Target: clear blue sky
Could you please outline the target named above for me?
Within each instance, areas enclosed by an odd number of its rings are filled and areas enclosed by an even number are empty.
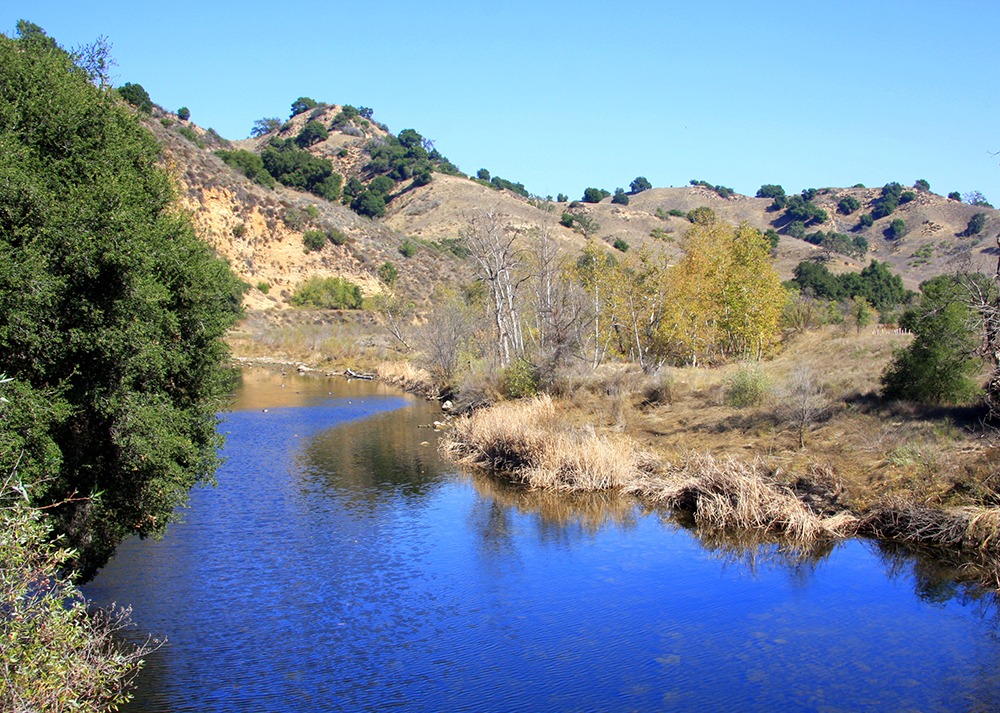
[[[189,107],[194,121],[231,139],[246,138],[255,118],[287,115],[296,97],[371,107],[392,132],[414,127],[467,174],[483,167],[540,195],[563,193],[577,199],[588,185],[612,190],[643,174],[655,187],[683,185],[696,177],[752,195],[762,183],[780,183],[790,192],[812,187],[928,180],[936,193],[979,190],[1000,207],[1000,147],[1000,41],[1000,4],[994,0],[826,2],[659,1],[613,2],[492,0],[279,3],[275,2],[78,2],[38,0],[8,3],[0,10],[0,31],[11,36],[19,17],[37,23],[67,49],[106,35],[113,46],[115,84],[139,83],[165,108]]]

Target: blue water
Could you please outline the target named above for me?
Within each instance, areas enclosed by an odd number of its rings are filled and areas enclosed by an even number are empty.
[[[480,476],[463,475],[437,457],[429,423],[440,414],[419,402],[371,386],[264,376],[249,380],[223,428],[229,433],[217,488],[196,490],[185,518],[160,541],[130,541],[86,591],[96,602],[130,603],[139,628],[169,641],[150,656],[130,711],[640,711],[679,710],[939,711],[1000,709],[1000,643],[993,599],[946,581],[930,580],[921,561],[885,553],[871,543],[850,541],[813,557],[702,541],[666,517],[616,497],[574,499],[512,490]]]

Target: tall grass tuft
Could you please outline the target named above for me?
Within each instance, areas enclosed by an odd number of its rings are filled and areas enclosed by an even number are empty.
[[[741,367],[726,380],[724,395],[725,403],[729,406],[736,408],[745,408],[760,405],[766,397],[769,387],[769,381],[759,364],[748,364]]]

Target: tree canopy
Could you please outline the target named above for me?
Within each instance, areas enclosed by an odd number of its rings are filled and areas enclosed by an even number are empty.
[[[0,401],[0,472],[17,472],[35,505],[48,506],[58,534],[65,534],[84,576],[93,573],[125,537],[160,535],[195,483],[210,480],[217,464],[216,410],[220,407],[225,383],[220,364],[227,351],[221,338],[240,311],[241,283],[195,234],[190,221],[177,210],[169,177],[159,165],[160,149],[150,132],[110,92],[93,85],[68,53],[51,43],[0,38],[0,285],[0,370],[10,377],[18,397]]]

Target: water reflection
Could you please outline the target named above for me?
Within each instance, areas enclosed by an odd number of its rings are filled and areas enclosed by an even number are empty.
[[[270,374],[250,375],[225,428],[231,432],[217,489],[195,491],[187,520],[160,542],[129,542],[87,591],[95,600],[130,602],[143,629],[168,636],[169,644],[151,657],[132,711],[332,711],[691,710],[987,710],[999,704],[998,644],[979,617],[993,601],[942,583],[946,574],[906,555],[855,542],[800,551],[698,531],[619,494],[568,495],[517,488],[485,476],[458,473],[438,457],[432,430],[433,406],[366,386]]]

